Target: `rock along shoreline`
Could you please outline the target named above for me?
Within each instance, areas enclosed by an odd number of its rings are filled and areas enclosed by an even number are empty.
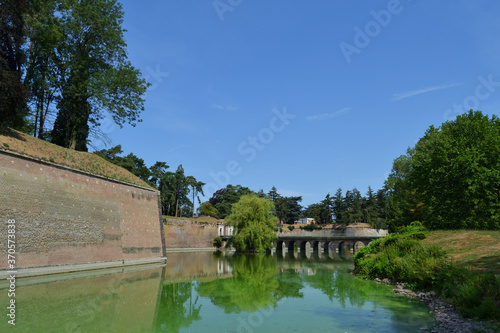
[[[395,286],[394,292],[398,294],[417,299],[427,304],[431,309],[430,314],[436,319],[436,324],[431,327],[423,327],[419,329],[424,332],[427,331],[434,333],[472,333],[476,332],[495,333],[499,331],[488,328],[489,324],[493,324],[493,321],[477,321],[470,319],[466,319],[460,316],[453,306],[447,303],[437,296],[434,291],[426,292],[416,292],[406,287],[404,283],[390,281],[389,279],[383,279],[375,278],[374,281],[381,283],[389,284]]]

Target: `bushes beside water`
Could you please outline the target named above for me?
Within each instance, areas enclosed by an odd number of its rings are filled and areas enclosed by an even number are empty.
[[[394,281],[405,282],[409,288],[432,290],[456,307],[462,316],[470,318],[493,319],[500,319],[500,277],[490,274],[484,274],[465,267],[456,266],[447,260],[445,251],[439,246],[420,242],[425,237],[425,233],[420,223],[416,222],[397,233],[374,241],[368,246],[363,247],[354,255],[356,275],[367,278],[388,278]]]

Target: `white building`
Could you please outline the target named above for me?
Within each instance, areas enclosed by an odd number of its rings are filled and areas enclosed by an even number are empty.
[[[230,225],[226,225],[225,223],[219,222],[217,224],[218,232],[218,236],[232,236],[234,232],[234,226]]]
[[[302,218],[293,222],[296,224],[305,224],[305,225],[309,224],[316,223],[315,219],[311,218]]]

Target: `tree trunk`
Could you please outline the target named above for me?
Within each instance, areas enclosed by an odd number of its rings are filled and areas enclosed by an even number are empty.
[[[192,216],[193,218],[195,217],[195,213],[194,209],[195,205],[194,199],[195,201],[195,189],[193,185],[193,201],[192,203],[193,205],[192,208],[193,206],[192,211]]]
[[[177,218],[178,210],[178,201],[179,201],[177,197],[176,202],[175,218],[176,216]]]

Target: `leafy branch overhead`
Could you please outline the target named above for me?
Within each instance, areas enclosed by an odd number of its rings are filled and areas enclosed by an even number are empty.
[[[0,77],[9,79],[0,85],[0,95],[9,96],[8,92],[16,89],[20,94],[3,104],[10,109],[0,111],[0,125],[17,128],[67,148],[86,151],[90,134],[98,131],[102,119],[108,115],[120,127],[127,123],[133,126],[140,121],[140,114],[144,109],[144,95],[149,85],[142,76],[141,72],[133,66],[127,58],[126,44],[122,27],[124,15],[121,4],[113,0],[38,0],[32,1],[18,0],[2,2],[0,14],[2,18],[2,42],[0,46]],[[54,124],[52,130],[47,130],[49,122]],[[8,23],[16,18],[14,24]]]

